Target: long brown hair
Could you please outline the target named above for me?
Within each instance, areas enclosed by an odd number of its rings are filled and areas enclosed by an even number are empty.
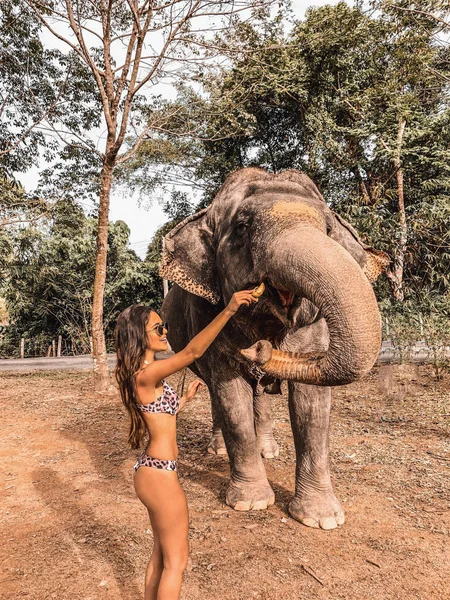
[[[136,392],[135,375],[140,368],[147,349],[147,338],[146,327],[150,313],[154,311],[148,306],[135,304],[128,307],[118,316],[115,329],[115,343],[117,359],[115,370],[115,376],[119,386],[122,401],[130,416],[131,421],[128,438],[128,442],[132,448],[139,448],[146,432],[144,420],[136,405]]]

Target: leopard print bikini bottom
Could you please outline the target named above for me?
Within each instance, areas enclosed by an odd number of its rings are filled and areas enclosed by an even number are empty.
[[[140,467],[144,466],[159,469],[170,471],[177,471],[178,461],[176,460],[167,460],[154,458],[149,456],[144,452],[139,456],[138,460],[134,466],[134,472],[136,472]]]

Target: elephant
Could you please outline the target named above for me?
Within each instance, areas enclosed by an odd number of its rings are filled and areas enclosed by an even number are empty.
[[[306,174],[292,169],[274,175],[261,168],[249,167],[232,172],[209,206],[184,220],[166,235],[159,274],[174,283],[163,302],[162,316],[169,324],[168,340],[173,350],[179,351],[224,308],[235,291],[253,288],[264,282],[265,292],[256,304],[241,309],[229,322],[207,351],[190,368],[207,383],[212,403],[213,435],[209,448],[211,452],[228,453],[231,474],[225,502],[236,510],[264,509],[274,503],[274,493],[267,479],[262,457],[275,457],[279,448],[273,436],[269,393],[280,393],[280,381],[287,380],[290,418],[296,453],[295,493],[287,508],[292,517],[307,526],[333,529],[344,522],[344,513],[331,485],[328,450],[331,387],[354,381],[368,372],[376,361],[381,345],[381,321],[377,303],[371,284],[386,267],[390,259],[384,253],[364,244],[353,227],[329,208],[313,181]]]

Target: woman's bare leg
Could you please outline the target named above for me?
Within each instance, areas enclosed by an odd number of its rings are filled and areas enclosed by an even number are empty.
[[[155,523],[161,545],[163,560],[163,568],[158,591],[157,600],[178,600],[180,593],[183,573],[187,565],[189,549],[188,544],[188,511],[186,499],[178,480],[178,489],[174,489],[170,498],[170,510],[159,510]]]
[[[186,567],[188,558],[188,512],[186,499],[176,473],[145,467],[141,467],[135,475],[135,487],[137,495],[149,511],[154,537],[160,548],[163,566],[156,597],[157,600],[179,600],[183,573]],[[152,582],[156,581],[156,569],[152,564]],[[147,600],[154,600],[154,596],[149,595]]]
[[[154,544],[151,556],[147,567],[145,581],[145,589],[144,600],[157,600],[158,589],[163,569],[163,559],[159,540],[152,525],[153,535],[153,540]],[[150,513],[149,511],[150,523],[151,521]]]

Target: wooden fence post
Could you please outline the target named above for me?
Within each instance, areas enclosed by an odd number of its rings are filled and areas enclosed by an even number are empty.
[[[50,344],[48,347],[48,348],[46,356],[47,358],[51,357],[51,352],[52,348]]]
[[[56,357],[56,344],[55,340],[52,340],[52,357]]]
[[[20,343],[20,358],[23,359],[24,359],[24,343],[25,341],[23,337],[22,336]]]
[[[57,357],[61,357],[61,352],[62,340],[62,336],[60,335],[58,336],[57,353]]]

